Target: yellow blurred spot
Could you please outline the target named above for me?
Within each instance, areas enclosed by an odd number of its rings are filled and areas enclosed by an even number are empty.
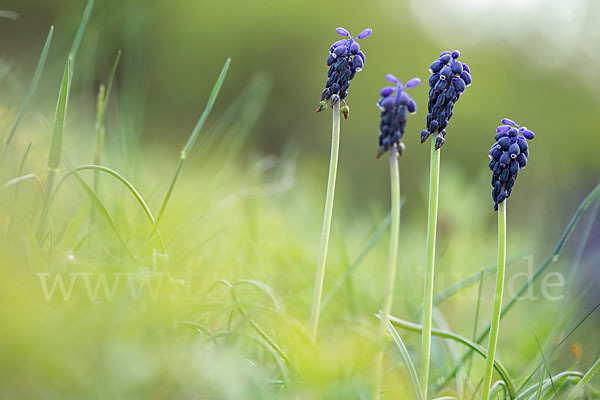
[[[576,343],[571,346],[571,353],[576,360],[579,361],[581,358],[582,351],[581,346],[579,343]]]

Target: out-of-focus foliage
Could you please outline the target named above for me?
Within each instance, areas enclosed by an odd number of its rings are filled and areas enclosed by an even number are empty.
[[[22,103],[50,24],[55,26],[54,39],[39,87],[0,170],[1,184],[29,172],[39,177],[0,190],[0,398],[107,398],[340,399],[367,397],[371,376],[372,344],[387,258],[387,232],[379,239],[323,314],[318,347],[310,343],[303,332],[310,306],[325,188],[330,121],[328,113],[313,113],[326,77],[325,57],[338,25],[355,32],[371,26],[375,32],[364,44],[368,57],[364,70],[354,79],[349,98],[351,117],[342,123],[342,148],[325,296],[364,246],[389,211],[387,162],[375,160],[379,114],[375,104],[384,74],[391,71],[402,80],[415,76],[427,79],[429,64],[444,50],[458,48],[471,69],[474,81],[455,109],[442,157],[436,293],[495,262],[495,216],[491,204],[487,153],[500,118],[508,115],[536,131],[527,170],[522,173],[509,204],[509,259],[507,291],[523,282],[529,259],[535,268],[552,249],[580,200],[598,183],[598,93],[581,71],[599,66],[582,51],[555,52],[542,28],[565,29],[565,45],[577,46],[579,39],[568,24],[551,25],[552,10],[541,13],[509,3],[513,18],[530,18],[531,24],[493,24],[477,39],[473,31],[487,19],[496,21],[496,2],[470,2],[462,13],[449,13],[446,1],[377,2],[258,1],[141,1],[97,0],[76,62],[59,177],[74,166],[91,163],[94,156],[95,103],[99,84],[106,81],[118,49],[123,51],[107,112],[105,165],[118,171],[134,185],[156,214],[179,155],[226,57],[232,57],[231,69],[210,118],[183,170],[160,226],[167,249],[150,237],[151,224],[131,193],[108,174],[99,175],[98,196],[114,225],[109,224],[76,176],[64,180],[43,225],[40,220],[44,202],[40,189],[45,176],[54,112],[65,58],[85,4],[81,1],[6,0],[1,7],[19,13],[18,20],[0,18],[0,138],[4,141]],[[498,357],[516,379],[525,376],[540,357],[532,331],[549,348],[599,301],[592,279],[599,252],[593,205],[577,228],[563,255],[547,272],[560,271],[573,285],[562,300],[548,300],[537,281],[532,290],[537,300],[521,300],[502,322]],[[408,146],[400,162],[403,198],[399,266],[393,314],[415,322],[420,319],[429,148],[419,145],[419,133],[425,126],[426,85],[410,92],[422,109],[410,119],[403,140]],[[550,358],[552,373],[570,368],[584,371],[598,356],[597,320],[588,319]],[[472,337],[477,283],[438,306],[451,330],[465,337]],[[394,393],[410,393],[410,380],[395,348],[389,346],[384,387]],[[455,343],[434,339],[433,383],[452,369],[454,358],[466,350]],[[494,279],[484,280],[479,330],[487,324]],[[68,301],[57,286],[48,302],[45,295],[57,275],[74,285]],[[453,381],[439,393],[470,396],[473,387]],[[399,331],[411,354],[418,354],[419,335]],[[103,275],[116,288],[113,296],[99,285],[97,295],[89,296]],[[482,358],[474,358],[471,379],[475,387],[483,368]],[[78,176],[92,187],[93,171],[80,171]],[[600,6],[589,2],[588,14],[594,16]],[[31,142],[31,146],[21,174],[21,158]],[[587,44],[594,32],[581,27]],[[569,277],[579,260],[579,279]],[[551,296],[561,296],[563,288],[550,288]],[[527,386],[540,381],[537,374]]]

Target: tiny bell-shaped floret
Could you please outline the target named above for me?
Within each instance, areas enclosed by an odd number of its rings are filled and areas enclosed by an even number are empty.
[[[350,110],[348,105],[345,105],[340,108],[340,111],[346,120],[348,118]]]

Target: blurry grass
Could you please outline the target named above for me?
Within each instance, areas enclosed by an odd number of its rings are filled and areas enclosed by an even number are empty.
[[[10,131],[5,139],[3,147],[2,161],[4,161],[8,148],[14,137],[25,113],[36,90],[40,80],[43,71],[50,46],[52,40],[52,36],[55,28],[51,26],[39,60],[30,86],[22,105]]]
[[[71,83],[74,71],[75,61],[85,29],[89,20],[94,0],[88,0],[79,26],[73,40],[65,65],[62,79],[59,91],[54,124],[48,159],[48,172],[45,183],[45,193],[46,199],[50,198],[52,194],[55,177],[61,159],[63,143],[63,136],[69,96],[71,88]],[[46,216],[43,211],[40,229]]]
[[[322,311],[322,341],[315,345],[306,337],[305,324],[310,304],[314,257],[318,249],[318,228],[323,188],[315,177],[327,161],[303,152],[298,142],[279,157],[262,154],[250,145],[257,121],[268,114],[264,109],[272,85],[271,77],[259,73],[231,99],[214,102],[229,66],[227,61],[172,176],[173,146],[148,143],[137,148],[133,174],[115,167],[124,149],[102,145],[104,133],[127,132],[128,118],[110,120],[106,106],[119,57],[114,61],[104,95],[100,95],[95,121],[80,121],[84,126],[64,123],[86,103],[73,103],[65,115],[73,63],[91,7],[89,2],[65,67],[55,121],[56,138],[49,143],[47,128],[23,117],[40,78],[52,30],[49,34],[31,85],[15,121],[5,121],[1,139],[12,146],[1,173],[0,219],[8,228],[2,229],[0,299],[6,306],[0,309],[0,398],[255,399],[367,399],[375,349],[373,345],[386,261],[385,239],[389,218],[385,203],[353,210],[343,203],[353,192],[341,184],[337,236],[332,243]],[[467,339],[479,325],[476,311],[491,304],[485,277],[493,270],[494,233],[481,222],[490,220],[489,203],[482,204],[478,185],[457,166],[449,165],[440,189],[443,198],[461,198],[460,202],[440,206],[439,278],[456,273],[451,282],[438,280],[434,334],[442,340],[433,340],[432,376],[448,383],[440,385],[434,396],[475,397],[482,368],[481,356],[454,367],[460,357],[458,346],[463,345],[480,356],[486,352],[478,343],[485,337],[485,329],[475,341]],[[497,369],[502,379],[493,389],[500,396],[522,398],[580,392],[590,396],[596,392],[593,376],[598,367],[596,325],[588,319],[597,308],[580,317],[574,306],[559,323],[547,319],[558,303],[540,300],[535,303],[517,303],[514,297],[504,309],[521,306],[520,324],[503,325]],[[400,241],[400,272],[395,284],[394,315],[419,315],[424,227],[418,216],[405,216]],[[419,335],[405,335],[389,327],[397,348],[388,347],[382,398],[412,397],[418,382],[415,369]],[[554,325],[564,336],[535,363],[513,350],[525,343],[532,329],[545,336],[545,327]],[[599,185],[580,206],[552,253],[539,267],[532,280],[557,262],[583,213],[600,192]],[[586,354],[575,370],[572,359],[555,357],[576,330],[587,333]],[[38,156],[46,152],[53,147],[50,166],[64,173],[46,199],[39,188],[46,169]],[[545,228],[520,224],[521,233],[511,240],[510,249],[529,247],[538,255],[536,245],[518,241]],[[419,333],[421,326],[396,318],[391,321],[402,328]],[[41,236],[34,235],[40,215],[47,222]],[[93,135],[82,141],[61,140],[85,133],[87,128]],[[148,234],[155,226],[159,242],[148,243]],[[107,165],[88,165],[94,157]],[[512,253],[515,264],[524,252]],[[351,278],[353,290],[342,290]],[[591,231],[591,222],[583,237],[586,242]],[[116,97],[137,95],[115,91]],[[129,142],[131,138],[111,138],[117,142]],[[449,382],[460,369],[455,385]],[[547,371],[536,381],[538,371]]]
[[[181,151],[179,160],[173,177],[170,182],[167,192],[158,212],[156,220],[153,225],[153,233],[157,228],[164,213],[186,158],[193,147],[204,124],[213,107],[219,92],[224,81],[230,64],[230,59],[227,59],[215,84],[211,92],[206,106],[191,134],[186,144]]]

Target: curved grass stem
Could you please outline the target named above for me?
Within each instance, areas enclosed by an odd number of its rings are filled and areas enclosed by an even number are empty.
[[[328,247],[331,227],[337,169],[339,154],[340,132],[340,103],[338,100],[333,107],[332,137],[331,152],[329,170],[326,199],[321,238],[320,249],[315,281],[313,299],[310,318],[308,326],[309,337],[314,341],[317,334],[322,295],[323,285]]]
[[[493,372],[493,368],[499,331],[502,306],[502,301],[504,284],[506,257],[506,200],[499,204],[498,213],[498,265],[492,317],[489,341],[485,367],[483,388],[482,396],[482,400],[488,400],[489,396]]]
[[[487,352],[482,346],[450,331],[433,328],[432,331],[432,335],[445,339],[453,340],[466,346],[471,350],[483,357],[487,357]],[[515,392],[514,385],[508,371],[499,360],[494,360],[494,367],[505,383],[509,394],[509,398],[511,399],[515,398]],[[390,317],[390,323],[395,326],[403,329],[417,333],[422,333],[423,329],[422,325],[420,325],[391,316]]]
[[[598,359],[586,373],[579,382],[569,395],[568,400],[574,400],[583,388],[591,378],[600,368],[600,359]]]
[[[431,140],[431,145],[429,195],[427,229],[426,260],[424,289],[423,312],[423,324],[421,354],[421,372],[420,381],[423,398],[427,399],[428,380],[429,374],[432,322],[435,258],[435,249],[437,222],[439,182],[440,164],[441,152],[435,149],[435,140]]]

